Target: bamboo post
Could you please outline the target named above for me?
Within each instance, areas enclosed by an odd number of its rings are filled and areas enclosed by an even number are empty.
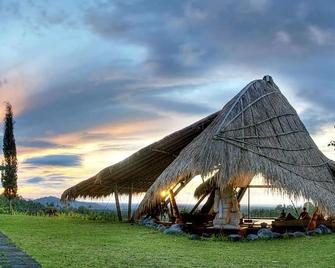
[[[171,202],[169,202],[169,211],[170,215],[169,215],[171,219],[174,215],[173,210]]]
[[[117,186],[116,184],[114,188],[115,202],[115,203],[117,211],[117,214],[119,222],[122,222],[122,216],[120,206],[118,193]]]
[[[181,223],[181,219],[180,215],[179,210],[176,203],[173,191],[170,188],[169,190],[169,195],[170,201],[172,208],[173,215],[176,219],[176,223]]]
[[[207,195],[208,194],[204,194],[198,201],[195,205],[190,212],[190,214],[193,214],[198,207],[205,198]]]
[[[130,189],[129,193],[128,206],[128,222],[131,222],[132,214],[132,197],[133,189],[133,185],[132,183]]]
[[[250,188],[248,185],[248,218],[249,220],[251,215],[250,214]]]

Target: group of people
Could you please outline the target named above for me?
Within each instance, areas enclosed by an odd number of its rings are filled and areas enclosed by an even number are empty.
[[[279,218],[277,219],[284,220],[292,220],[296,219],[291,213],[287,213],[287,215],[284,209],[283,209],[281,213]],[[307,209],[308,208],[304,207],[302,212],[300,214],[298,218],[299,219],[303,220],[305,219],[309,219],[311,218],[307,211]]]

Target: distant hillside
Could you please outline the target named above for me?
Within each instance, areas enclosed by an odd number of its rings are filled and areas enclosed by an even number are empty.
[[[115,204],[113,203],[98,203],[92,202],[74,201],[70,201],[72,202],[68,202],[68,203],[71,208],[75,208],[84,207],[94,210],[115,210]],[[52,205],[57,208],[63,208],[64,204],[61,202],[59,198],[52,196],[47,196],[49,197],[44,197],[33,200],[33,202],[38,203],[39,203],[46,206],[48,205]],[[127,210],[127,204],[122,204],[121,202],[121,209],[123,210]]]
[[[60,200],[59,198],[52,196],[47,196],[49,197],[44,197],[33,200],[35,203],[39,203],[46,206],[49,205],[51,205],[57,208],[62,208],[65,206],[64,205]],[[73,208],[78,208],[82,206],[85,207],[96,210],[102,210],[106,209],[106,206],[107,205],[90,202],[72,201],[73,202],[69,202],[69,206]]]

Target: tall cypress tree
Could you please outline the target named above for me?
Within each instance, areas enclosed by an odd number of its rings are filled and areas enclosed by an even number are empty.
[[[17,158],[16,145],[14,135],[14,125],[12,107],[10,103],[6,103],[6,112],[4,120],[4,127],[3,148],[3,152],[4,156],[3,167],[1,175],[1,181],[4,188],[4,195],[10,200],[17,196]]]

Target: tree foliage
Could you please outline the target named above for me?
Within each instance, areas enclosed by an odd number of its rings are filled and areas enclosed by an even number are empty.
[[[3,167],[1,175],[1,181],[4,188],[4,195],[9,199],[13,198],[17,196],[17,158],[16,145],[14,135],[14,124],[12,107],[10,103],[6,103],[6,112],[4,120],[4,126],[3,149],[4,158],[3,163]]]

